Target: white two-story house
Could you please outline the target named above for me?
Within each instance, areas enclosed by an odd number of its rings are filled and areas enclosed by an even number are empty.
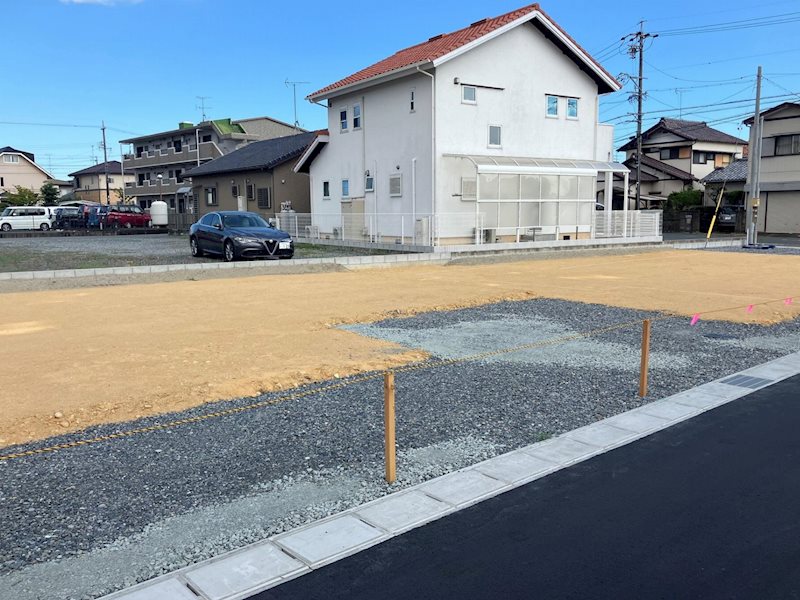
[[[312,216],[315,231],[380,241],[403,241],[421,244],[451,244],[481,242],[588,238],[595,234],[595,197],[598,172],[622,172],[627,180],[628,168],[612,162],[613,128],[599,123],[598,96],[619,90],[621,85],[536,4],[497,17],[481,20],[459,31],[432,37],[309,95],[308,100],[328,106],[328,131],[320,133],[294,168],[310,175]]]

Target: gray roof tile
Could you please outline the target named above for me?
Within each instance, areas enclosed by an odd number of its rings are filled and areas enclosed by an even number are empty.
[[[744,182],[747,178],[748,172],[748,159],[736,159],[727,166],[723,168],[716,169],[706,176],[701,181],[705,183]]]
[[[657,123],[642,134],[643,140],[645,140],[651,135],[659,131],[665,131],[674,134],[687,140],[722,143],[735,144],[739,145],[748,143],[746,141],[708,126],[705,122],[697,121],[689,121],[671,118],[663,117]],[[621,147],[619,151],[631,150],[636,148],[636,142],[635,138],[631,138],[631,140]]]

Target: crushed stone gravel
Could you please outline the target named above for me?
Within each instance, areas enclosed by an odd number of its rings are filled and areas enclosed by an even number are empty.
[[[347,327],[351,330],[431,352],[430,368],[397,373],[398,484],[383,484],[382,381],[373,380],[266,407],[168,429],[0,463],[0,596],[24,600],[56,598],[93,598],[490,457],[581,426],[800,349],[800,321],[790,321],[768,327],[703,320],[692,328],[686,318],[671,318],[654,323],[650,398],[637,398],[640,327],[634,326],[576,341],[479,361],[436,366],[439,361],[656,316],[646,312],[556,300],[539,299],[424,314]],[[101,427],[3,450],[24,450],[217,411],[216,403],[180,413]],[[223,408],[250,405],[252,397],[227,402]]]

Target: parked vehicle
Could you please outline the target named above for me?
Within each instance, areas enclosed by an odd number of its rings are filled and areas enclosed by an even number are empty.
[[[116,228],[151,227],[151,218],[149,214],[136,205],[113,205],[108,207],[105,216],[105,227]]]
[[[737,212],[735,208],[731,206],[721,206],[718,212],[715,227],[720,229],[731,230],[735,228],[737,220]],[[706,206],[701,208],[699,224],[701,231],[707,231],[711,223],[715,209],[713,206]]]
[[[221,211],[207,214],[190,228],[190,244],[192,256],[199,257],[206,253],[220,255],[228,262],[241,258],[277,258],[288,259],[294,256],[294,243],[289,234],[269,226],[265,220],[256,213],[232,211]]]
[[[53,229],[75,229],[84,227],[83,210],[81,206],[64,206],[56,208],[53,224]]]
[[[55,211],[57,207],[46,207],[28,206],[26,207],[7,207],[0,215],[0,230],[7,232],[14,230],[27,230],[38,229],[44,231],[51,229]]]

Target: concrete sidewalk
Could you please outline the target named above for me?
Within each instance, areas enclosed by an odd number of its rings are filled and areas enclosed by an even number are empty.
[[[271,591],[260,598],[373,597],[396,576],[390,560],[385,563],[386,571],[370,562],[373,556],[388,556],[417,539],[400,534],[520,487],[528,483],[667,428],[800,373],[800,352],[722,379],[498,457],[261,542],[107,597],[128,600],[148,600],[160,598],[224,600],[243,599],[308,573],[314,573],[289,586]],[[565,497],[588,507],[595,494],[592,489],[572,491]],[[316,570],[384,541],[379,551],[368,552],[321,571]],[[749,452],[749,446],[734,438],[722,443],[729,452],[734,447]],[[396,587],[397,597],[407,597],[409,588],[419,592],[417,584],[407,581],[405,586]],[[640,500],[619,504],[624,514],[633,514]],[[356,577],[354,571],[375,569],[376,579]],[[660,487],[660,479],[640,482],[634,488]],[[493,582],[501,581],[494,567],[481,576]],[[462,545],[470,540],[472,526],[461,529]],[[630,467],[609,465],[612,473],[626,474]],[[681,455],[681,464],[689,465],[699,457]],[[572,468],[559,474],[559,481],[571,479]],[[694,503],[681,502],[684,511],[691,516]],[[477,567],[473,564],[464,580],[473,580]],[[447,597],[447,584],[431,597]],[[450,527],[447,519],[437,523],[436,527]],[[456,597],[489,597],[465,593]],[[422,547],[413,556],[424,556]],[[447,539],[440,532],[433,539]],[[546,485],[550,478],[531,487]],[[360,593],[355,584],[363,582]],[[642,523],[641,514],[633,522]],[[796,426],[791,417],[785,421]],[[673,476],[682,477],[680,469]]]

